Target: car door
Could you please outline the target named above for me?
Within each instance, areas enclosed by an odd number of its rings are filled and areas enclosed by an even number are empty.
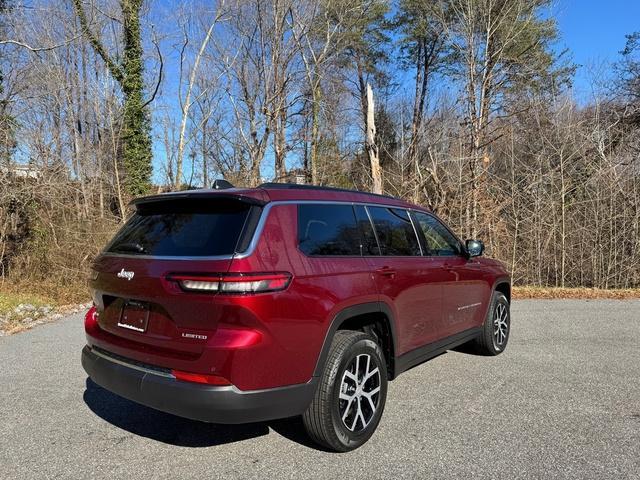
[[[373,272],[374,280],[382,301],[392,308],[396,324],[397,354],[400,355],[438,339],[442,317],[442,290],[443,270],[436,260],[423,256],[416,232],[406,209],[378,206],[356,206],[357,216],[360,224],[367,228],[368,220],[375,227],[374,231],[376,246],[364,252]]]
[[[468,258],[461,243],[449,229],[437,218],[433,215],[421,212],[412,212],[414,221],[419,228],[426,243],[426,249],[431,258],[438,258],[447,280],[443,283],[442,298],[442,307],[443,317],[442,324],[443,332],[448,336],[481,325],[486,307],[487,291],[488,287],[480,264],[477,260]]]

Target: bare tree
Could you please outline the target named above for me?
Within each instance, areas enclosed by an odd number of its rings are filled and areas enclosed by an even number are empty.
[[[499,130],[491,128],[496,117],[494,113],[500,111],[509,89],[532,82],[541,75],[547,75],[553,64],[548,42],[556,36],[556,30],[540,20],[537,14],[544,3],[534,0],[452,0],[441,13],[442,23],[446,30],[448,39],[458,58],[458,74],[464,85],[463,93],[468,134],[469,199],[466,211],[468,236],[476,236],[478,223],[482,172],[490,163],[489,145],[500,136]]]
[[[186,135],[187,124],[189,117],[190,109],[197,100],[192,100],[192,93],[196,80],[200,63],[217,24],[222,20],[225,13],[225,4],[223,0],[218,3],[217,8],[195,55],[190,71],[184,98],[180,97],[181,115],[182,113],[180,126],[173,186],[176,190],[180,188],[182,180],[184,152],[188,142]],[[188,35],[185,31],[184,36],[184,45],[189,42]],[[184,48],[181,53],[181,69],[182,67]],[[208,92],[204,91],[199,95],[204,95]]]
[[[383,190],[382,185],[382,174],[379,157],[379,149],[376,143],[375,107],[371,85],[368,82],[366,88],[367,93],[366,98],[367,109],[366,124],[366,142],[365,147],[370,165],[372,180],[372,193],[382,194]]]
[[[121,148],[129,127],[123,82],[125,57],[158,65],[143,78],[139,63],[134,77],[142,81],[145,104],[157,93],[158,100],[144,106],[155,136],[153,190],[160,191],[207,184],[218,174],[238,185],[257,185],[264,178],[280,179],[306,174],[314,183],[392,193],[430,206],[459,232],[484,238],[490,255],[509,263],[515,284],[567,287],[631,288],[640,286],[640,125],[636,120],[637,35],[632,34],[610,82],[616,89],[593,88],[594,97],[577,101],[571,90],[563,89],[551,43],[556,36],[553,16],[539,14],[548,2],[519,0],[404,0],[399,4],[403,19],[389,25],[386,1],[350,2],[331,0],[226,0],[223,11],[199,0],[182,4],[178,12],[162,10],[164,4],[89,0],[66,2],[32,1],[27,9],[18,4],[1,13],[0,32],[0,273],[3,282],[27,281],[30,287],[68,298],[83,290],[82,280],[90,262],[126,217],[131,190]],[[160,59],[178,73],[160,80]],[[124,31],[151,33],[130,41],[127,53]],[[413,74],[409,81],[397,66]]]

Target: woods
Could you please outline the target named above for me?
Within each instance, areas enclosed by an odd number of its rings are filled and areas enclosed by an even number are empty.
[[[57,291],[72,288],[81,291],[92,258],[129,214],[127,203],[139,194],[209,186],[215,178],[224,178],[239,186],[255,186],[264,181],[292,181],[298,177],[309,183],[379,191],[430,206],[464,237],[484,239],[489,254],[508,264],[515,284],[568,287],[632,288],[640,285],[640,33],[621,32],[622,51],[604,75],[594,75],[589,94],[573,89],[576,67],[569,52],[562,50],[552,2],[545,0],[363,0],[235,0],[172,2],[129,0],[83,0],[14,2],[6,0],[0,5],[0,282],[27,282]]]

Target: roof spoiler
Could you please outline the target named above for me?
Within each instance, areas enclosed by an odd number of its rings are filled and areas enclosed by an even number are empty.
[[[146,196],[131,200],[130,204],[136,206],[180,200],[195,199],[206,199],[235,200],[252,205],[263,206],[266,202],[253,197],[236,193],[225,193],[208,190],[193,190],[195,191],[175,192]]]

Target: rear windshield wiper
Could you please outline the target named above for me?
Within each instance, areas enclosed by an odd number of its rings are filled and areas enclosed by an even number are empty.
[[[139,243],[130,242],[132,243],[123,243],[117,245],[112,249],[118,251],[133,252],[141,254],[147,253],[146,249]]]

